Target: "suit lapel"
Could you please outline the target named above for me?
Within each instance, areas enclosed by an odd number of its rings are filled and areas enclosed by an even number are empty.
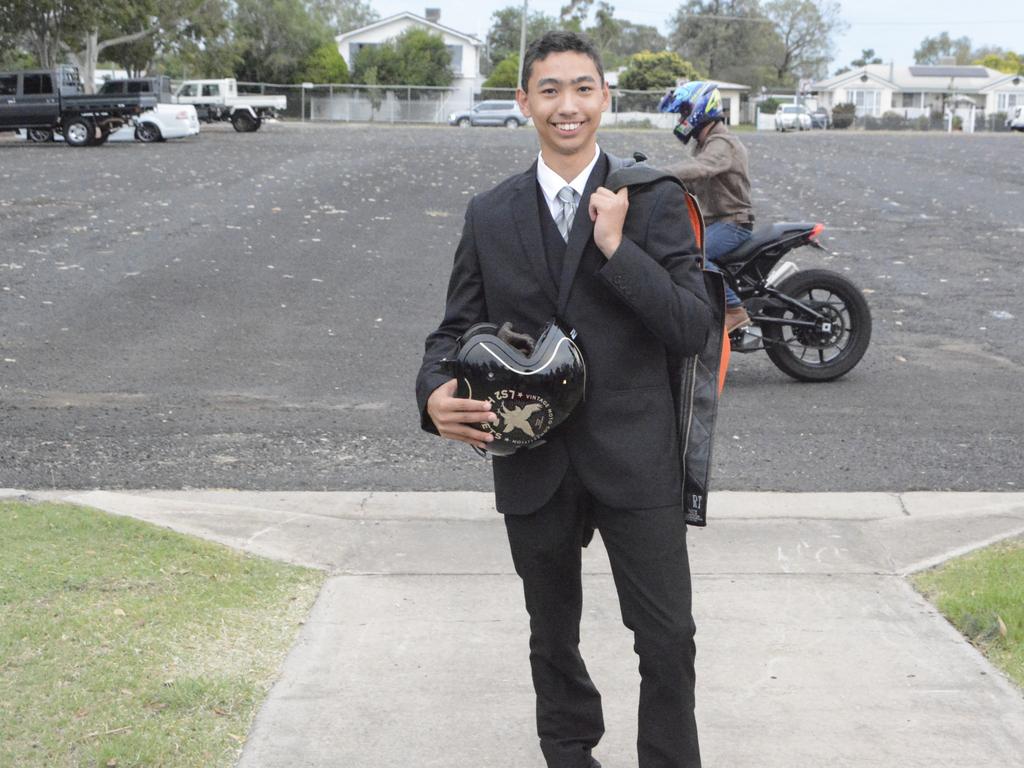
[[[512,205],[512,210],[521,244],[536,278],[547,296],[553,304],[557,303],[558,297],[555,287],[552,283],[547,263],[542,236],[540,213],[538,205],[536,161],[528,171],[520,177],[516,185]]]
[[[570,234],[564,259],[556,306],[560,315],[564,313],[575,277],[584,251],[593,234],[593,223],[589,214],[589,199],[594,190],[603,184],[608,172],[608,155],[602,153],[589,177],[579,204]]]

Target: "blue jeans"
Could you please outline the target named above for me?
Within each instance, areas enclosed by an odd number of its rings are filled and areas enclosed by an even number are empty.
[[[714,222],[705,229],[705,255],[709,267],[721,271],[715,262],[722,256],[733,251],[749,239],[752,234],[750,230],[730,222]],[[741,301],[732,289],[726,284],[725,291],[727,308],[741,307]]]

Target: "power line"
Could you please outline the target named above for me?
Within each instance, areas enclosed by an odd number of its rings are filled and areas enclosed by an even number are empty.
[[[1024,20],[981,20],[959,21],[911,21],[890,21],[886,22],[876,21],[852,21],[846,22],[853,26],[945,26],[952,27],[968,25],[1007,25],[1024,24]]]

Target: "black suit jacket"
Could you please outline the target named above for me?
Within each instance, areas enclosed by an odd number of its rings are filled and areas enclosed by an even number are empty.
[[[585,401],[540,446],[493,459],[496,506],[504,514],[528,514],[551,498],[571,464],[591,494],[611,507],[636,509],[681,504],[681,477],[673,381],[681,357],[695,354],[703,345],[712,318],[698,262],[699,252],[679,186],[665,180],[631,191],[622,244],[608,260],[593,243],[593,225],[587,212],[591,192],[603,183],[610,169],[624,162],[603,152],[586,186],[571,231],[559,284],[553,284],[544,249],[540,217],[549,215],[538,203],[536,165],[470,200],[450,279],[444,317],[439,327],[428,336],[416,390],[424,430],[437,432],[425,409],[430,393],[451,378],[438,365],[443,358],[453,356],[459,336],[474,323],[512,321],[516,328],[535,335],[564,302],[564,321],[576,330],[588,369]]]

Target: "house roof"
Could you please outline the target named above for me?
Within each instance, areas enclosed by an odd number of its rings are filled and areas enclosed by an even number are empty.
[[[1024,90],[1024,76],[1016,74],[1006,74],[1002,77],[995,80],[980,90],[986,92],[1002,87],[1010,86],[1016,89]]]
[[[865,66],[812,84],[809,89],[813,92],[831,91],[860,81],[902,92],[947,92],[953,90],[960,92],[977,92],[988,89],[998,83],[1011,81],[1013,76],[982,66],[894,66],[886,64]]]
[[[336,42],[340,44],[344,41],[398,20],[405,19],[438,32],[446,33],[464,39],[471,45],[478,46],[482,45],[482,41],[474,35],[465,33],[429,20],[410,12],[402,12],[379,20],[370,24],[342,34],[335,37]]]

